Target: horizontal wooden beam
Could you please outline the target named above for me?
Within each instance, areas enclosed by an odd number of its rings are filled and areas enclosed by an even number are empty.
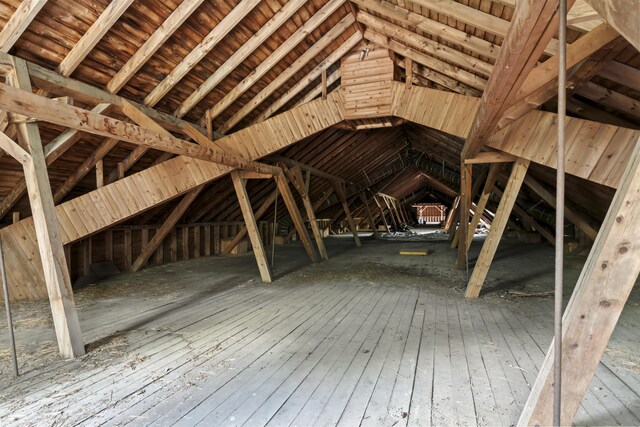
[[[80,81],[66,77],[56,72],[35,64],[27,62],[27,67],[33,86],[44,90],[58,96],[69,96],[74,99],[90,105],[95,105],[103,103],[111,104],[116,112],[120,112],[126,99]],[[133,101],[129,101],[147,115],[158,122],[168,130],[182,133],[183,124],[187,122],[169,114],[163,113]],[[12,55],[0,52],[0,69],[12,67]],[[192,125],[202,129],[199,125]]]
[[[0,108],[17,114],[21,114],[54,124],[106,137],[113,138],[149,148],[209,161],[237,168],[248,169],[266,173],[279,173],[274,167],[243,159],[235,155],[220,152],[167,135],[161,135],[154,131],[72,106],[61,104],[48,98],[14,88],[4,84],[0,83]],[[128,105],[138,111],[138,107],[123,100],[123,106]]]
[[[498,163],[513,162],[517,160],[517,157],[504,152],[494,151],[481,152],[475,155],[473,158],[465,159],[464,164],[475,164],[494,163]]]

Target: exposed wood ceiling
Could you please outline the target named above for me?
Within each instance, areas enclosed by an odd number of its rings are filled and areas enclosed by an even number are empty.
[[[363,40],[389,48],[400,76],[409,74],[413,84],[480,97],[493,80],[500,82],[505,71],[496,67],[518,0],[414,0],[410,1],[354,0],[293,0],[192,1],[148,0],[113,2],[105,0],[0,0],[0,50],[133,101],[205,127],[210,117],[216,134],[231,133],[322,95],[322,73],[326,73],[329,92],[340,86],[339,59]],[[307,138],[281,154],[360,185],[392,168],[398,158],[405,171],[410,152],[457,171],[464,140],[418,125],[387,119],[353,121]],[[640,55],[630,42],[610,28],[604,30],[604,21],[585,0],[577,0],[569,15],[569,42],[599,40],[603,45],[592,50],[603,59],[585,73],[585,61],[578,57],[570,72],[582,78],[571,90],[570,114],[589,119],[640,129]],[[104,146],[104,138],[81,133],[72,148],[48,165],[53,192]],[[123,161],[130,175],[168,157],[163,153],[116,141],[104,156],[104,170],[112,176]],[[206,205],[231,184],[224,179],[209,185],[186,215],[191,220],[227,219],[240,214],[234,207],[226,217],[219,204],[207,210]],[[22,180],[22,169],[16,161],[5,155],[0,157],[0,199],[7,197]],[[551,32],[538,48],[537,62],[542,64],[557,53],[557,41]],[[70,187],[66,200],[95,189],[95,175],[90,173]],[[39,122],[44,144],[55,141],[66,129]],[[554,90],[527,107],[553,108]],[[320,198],[330,187],[314,177],[312,198]],[[263,197],[266,191],[258,181],[248,187],[251,198]],[[28,216],[29,204],[23,196],[12,209]],[[167,207],[149,212],[142,220],[162,218]],[[74,99],[74,105],[90,109],[96,106]],[[117,111],[111,117],[126,119]],[[7,127],[2,115],[0,126]],[[541,67],[536,74],[545,76]]]

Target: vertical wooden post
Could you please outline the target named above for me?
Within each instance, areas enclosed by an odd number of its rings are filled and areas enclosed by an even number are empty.
[[[182,245],[182,259],[187,261],[190,257],[189,233],[189,228],[186,224],[182,228],[182,237],[181,241]]]
[[[321,76],[322,82],[322,99],[325,100],[327,99],[327,90],[328,92],[327,83],[327,72],[325,68],[322,72],[322,78]]]
[[[329,258],[321,231],[318,225],[313,206],[308,194],[308,189],[305,190],[305,183],[300,169],[296,167],[289,169],[284,165],[281,165],[281,167],[289,177],[290,181],[294,186],[300,195],[302,199],[307,215],[320,255],[323,259],[328,260]]]
[[[413,67],[411,58],[405,57],[405,84],[407,88],[410,88],[412,84],[413,76]]]
[[[376,195],[374,195],[373,198],[380,211],[385,227],[388,234],[390,232],[390,228],[385,215],[383,206],[380,203]]]
[[[562,387],[562,425],[570,425],[590,383],[624,306],[640,272],[640,139],[630,159],[616,193],[563,316]],[[548,425],[552,423],[552,391],[554,356],[554,343],[552,342],[518,423],[519,426]]]
[[[474,213],[468,232],[466,242],[466,251],[468,251],[473,240],[474,234],[485,209],[493,187],[502,169],[502,163],[493,163],[491,166],[481,194],[478,202],[474,211]]]
[[[149,230],[150,229],[145,226],[141,229],[141,246],[142,250],[148,245],[149,239]],[[146,267],[147,263],[146,259],[144,264]]]
[[[299,237],[306,251],[312,262],[318,262],[321,260],[315,251],[301,215],[296,204],[293,196],[288,185],[286,177],[282,174],[274,177],[278,186],[279,190],[295,226]]]
[[[249,198],[245,186],[245,182],[240,176],[237,170],[231,171],[231,177],[234,185],[245,223],[262,280],[266,283],[272,283],[271,273],[264,249],[263,243],[259,233],[257,224],[251,207]]]
[[[211,226],[209,225],[205,225],[204,230],[204,252],[205,256],[210,256],[211,254]]]
[[[462,162],[461,167],[460,197],[459,214],[459,223],[457,232],[458,242],[465,239],[460,239],[461,236],[466,237],[468,233],[469,225],[469,215],[471,203],[472,165],[468,165]],[[466,245],[463,244],[458,246],[457,256],[455,266],[458,269],[464,269],[467,261],[467,254]]]
[[[90,265],[92,261],[92,241],[91,236],[83,240],[83,275],[88,277],[91,273]]]
[[[514,205],[528,169],[529,161],[524,159],[518,159],[514,164],[510,177],[500,202],[489,233],[484,243],[467,287],[465,295],[466,298],[477,298],[479,294],[487,274]]]
[[[113,231],[110,229],[106,231],[105,236],[105,256],[106,260],[111,261],[113,261]]]
[[[13,212],[12,215],[12,223],[14,224],[20,221],[20,212]]]
[[[19,136],[31,155],[32,160],[24,165],[24,171],[43,270],[53,317],[53,321],[60,353],[65,358],[75,358],[85,354],[81,331],[74,300],[69,273],[60,236],[60,229],[54,205],[40,133],[36,123],[20,123],[18,127]],[[30,93],[32,89],[26,64],[22,59],[13,58],[14,73],[11,77],[13,85]]]
[[[97,161],[95,166],[96,174],[96,188],[100,188],[104,186],[104,172],[103,161],[102,159]]]
[[[354,221],[350,211],[349,204],[340,183],[336,182],[332,182],[332,185],[341,202],[351,230],[353,234],[356,246],[361,247],[361,242],[359,238],[357,229]]]
[[[126,227],[124,231],[124,248],[125,269],[129,269],[131,267],[132,259],[132,231],[130,227]]]
[[[118,164],[117,162],[117,176],[118,180],[123,179],[125,175],[125,171],[123,162],[119,162]]]
[[[367,214],[368,220],[372,228],[373,234],[376,238],[378,236],[378,232],[377,231],[375,222],[367,200],[364,191],[360,191],[360,197],[364,205],[366,214]]]

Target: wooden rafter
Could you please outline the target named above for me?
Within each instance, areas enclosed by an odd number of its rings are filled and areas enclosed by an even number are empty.
[[[586,0],[596,11],[599,15],[613,27],[638,50],[640,50],[640,25],[638,25],[638,16],[639,6],[636,0]]]
[[[69,76],[78,66],[133,2],[132,0],[111,1],[109,4],[87,31],[75,45],[69,53],[55,70],[65,76]]]
[[[109,92],[114,94],[124,87],[131,78],[155,53],[203,2],[205,0],[194,0],[182,2],[162,24],[145,42],[136,52],[120,69],[107,85],[106,87]]]
[[[284,72],[280,74],[255,96],[251,100],[246,103],[229,119],[217,129],[220,133],[225,134],[230,130],[268,98],[291,78],[310,61],[314,59],[331,43],[352,25],[355,21],[352,15],[347,15],[339,23],[321,37],[312,47],[308,49],[291,64]],[[362,38],[361,33],[355,33],[337,49],[332,52],[329,57],[319,64],[302,82],[310,82],[316,78],[325,70],[353,48]]]
[[[327,19],[343,4],[345,0],[329,0],[325,6],[324,6],[295,31],[289,38],[256,67],[254,71],[241,82],[234,87],[226,96],[212,107],[205,114],[206,121],[212,121],[225,110],[247,90],[252,86],[279,62],[283,58],[323,22]],[[183,107],[175,113],[178,115],[183,112],[184,108]]]
[[[164,78],[144,100],[144,104],[152,106],[156,104],[194,67],[259,3],[259,0],[242,0],[217,26],[204,38],[200,44],[190,51],[188,55],[173,69],[169,75]]]
[[[175,116],[183,116],[194,107],[226,77],[235,69],[254,51],[263,43],[298,10],[301,6],[305,4],[306,0],[291,0],[264,25],[240,48],[221,66],[186,99],[175,112]]]
[[[9,20],[0,31],[0,52],[8,53],[13,46],[47,2],[47,0],[23,0]]]

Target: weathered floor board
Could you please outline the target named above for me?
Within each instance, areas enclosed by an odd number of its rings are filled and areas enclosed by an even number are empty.
[[[24,375],[16,381],[10,377],[6,335],[0,335],[0,425],[155,425],[340,426],[509,425],[516,422],[548,346],[552,331],[552,300],[547,298],[514,299],[505,292],[511,289],[538,291],[553,287],[552,249],[543,245],[517,246],[505,240],[497,254],[481,299],[467,302],[463,297],[466,273],[454,269],[447,242],[383,242],[365,239],[361,249],[340,237],[328,239],[333,259],[319,265],[307,265],[301,246],[278,247],[272,285],[260,285],[258,271],[251,257],[201,258],[124,275],[77,293],[80,318],[90,350],[84,358],[70,362],[58,361],[46,304],[23,302],[15,307],[20,360]],[[640,321],[639,296],[634,292],[578,414],[577,425],[640,425],[640,359],[636,351]],[[435,251],[427,257],[398,256],[399,249]],[[566,268],[567,283],[575,282],[580,270]],[[477,255],[480,242],[475,242],[470,253],[471,261]]]

